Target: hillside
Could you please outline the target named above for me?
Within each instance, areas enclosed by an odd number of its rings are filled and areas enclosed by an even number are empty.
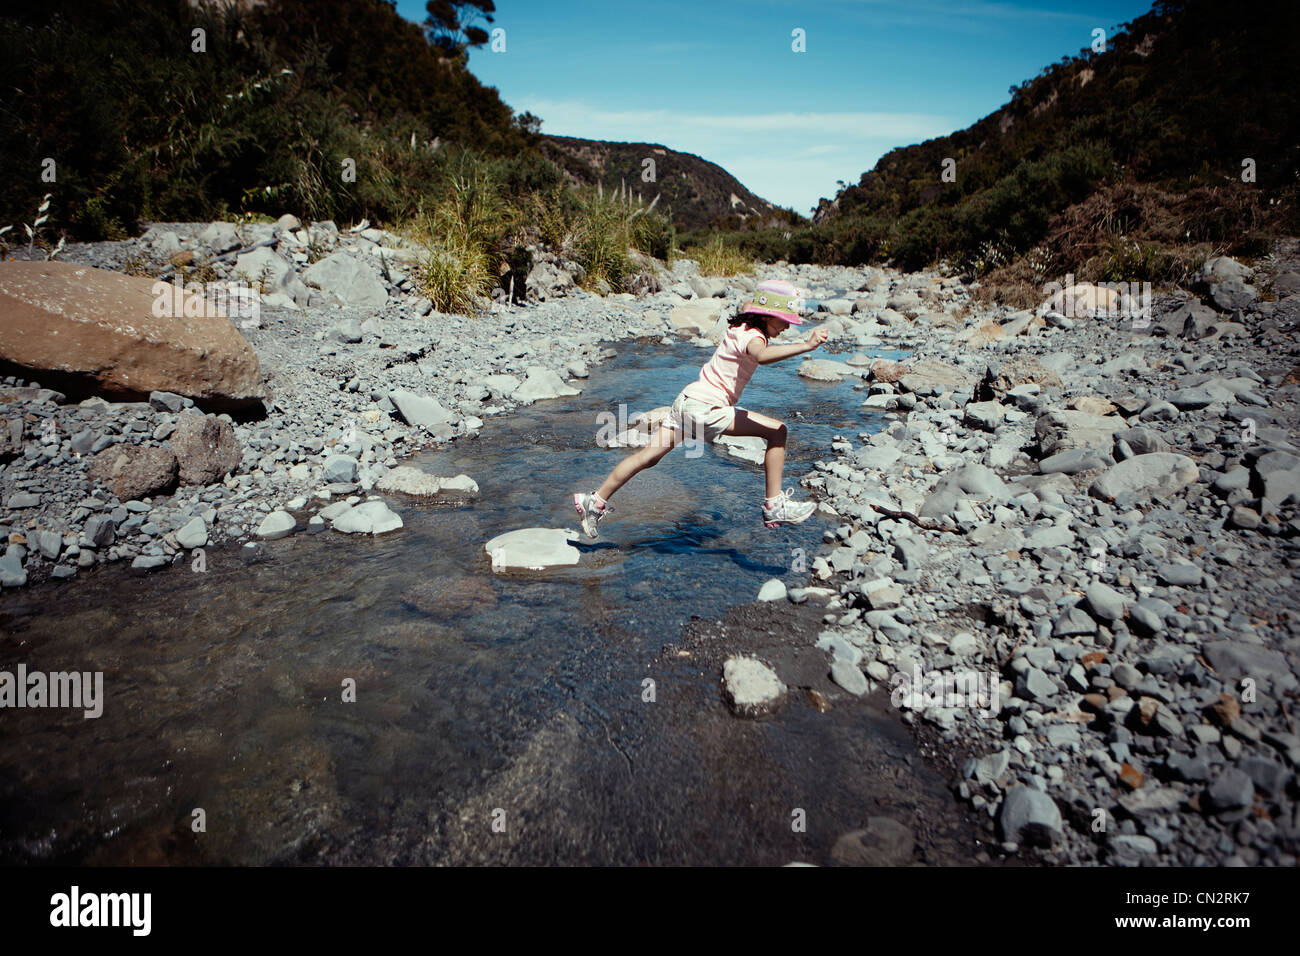
[[[1257,234],[1272,228],[1296,230],[1295,191],[1300,171],[1300,82],[1290,63],[1300,18],[1300,5],[1273,0],[1252,4],[1249,16],[1228,0],[1162,2],[1109,38],[1106,52],[1086,51],[1045,68],[1038,76],[1012,89],[1009,103],[965,130],[888,153],[855,184],[821,203],[813,219],[840,255],[857,261],[891,257],[908,268],[947,258],[979,274],[1044,244],[1038,255],[1081,262],[1112,238],[1138,239],[1138,264],[1161,271],[1161,244],[1179,239],[1246,251]],[[941,181],[942,163],[955,159],[955,182]],[[1243,160],[1253,159],[1255,182],[1242,182]]]
[[[734,229],[748,223],[771,225],[789,220],[790,214],[753,193],[723,168],[694,154],[679,152],[659,144],[607,142],[548,135],[541,140],[543,153],[564,171],[571,181],[588,185],[600,184],[606,189],[620,189],[624,183],[634,194],[639,193],[647,202],[660,195],[659,208],[664,209],[679,228],[690,230],[712,227]],[[644,182],[642,178],[645,159],[653,159],[655,182]]]

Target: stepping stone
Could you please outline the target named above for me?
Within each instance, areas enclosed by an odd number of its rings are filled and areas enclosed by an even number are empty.
[[[511,568],[527,568],[535,570],[558,566],[571,566],[579,564],[580,552],[570,542],[580,540],[578,532],[568,529],[524,528],[499,535],[486,542],[485,549],[495,572]]]

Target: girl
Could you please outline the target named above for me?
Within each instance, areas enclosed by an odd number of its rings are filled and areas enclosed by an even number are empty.
[[[768,442],[764,462],[767,496],[762,505],[763,523],[769,528],[806,521],[816,509],[814,503],[792,501],[792,489],[781,491],[787,429],[781,421],[737,407],[738,399],[756,367],[812,351],[828,339],[825,329],[814,330],[804,342],[772,346],[768,343],[789,325],[800,325],[798,290],[783,280],[769,280],[760,284],[754,296],[729,323],[730,327],[710,360],[703,366],[698,380],[682,389],[649,445],[622,460],[594,493],[574,493],[573,500],[586,536],[597,538],[597,523],[611,510],[606,501],[634,475],[656,464],[682,440],[699,436],[711,441],[720,435],[759,436]]]

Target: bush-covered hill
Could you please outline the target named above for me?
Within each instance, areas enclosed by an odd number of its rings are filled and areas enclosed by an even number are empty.
[[[574,181],[591,185],[599,183],[606,189],[626,188],[650,201],[658,194],[660,209],[664,209],[679,229],[694,230],[710,227],[734,229],[748,222],[770,225],[790,222],[792,214],[755,195],[723,168],[696,155],[676,151],[659,144],[607,142],[548,135],[543,138],[543,152]],[[653,173],[654,181],[644,181],[643,174]],[[644,165],[647,159],[654,161],[652,167]]]
[[[87,239],[135,231],[142,220],[200,220],[250,212],[293,213],[318,219],[398,221],[445,195],[468,150],[475,162],[490,162],[495,184],[506,198],[553,196],[565,181],[617,187],[622,177],[640,182],[640,155],[647,147],[541,137],[536,116],[515,115],[494,89],[481,84],[469,70],[463,44],[448,43],[399,16],[390,0],[66,0],[8,6],[0,16],[0,125],[0,224],[31,222],[44,194],[52,194],[49,225]],[[722,169],[695,156],[663,151],[660,206],[691,226],[756,214],[771,208]],[[477,4],[442,4],[453,18]],[[53,160],[53,181],[41,174]]]
[[[1037,76],[1012,89],[1010,103],[965,130],[888,153],[856,183],[820,205],[811,229],[751,236],[745,242],[754,253],[824,261],[859,262],[890,258],[909,269],[944,260],[978,274],[1032,252],[1034,261],[1048,268],[1125,268],[1129,278],[1167,278],[1181,267],[1171,245],[1182,242],[1249,252],[1271,231],[1297,231],[1297,184],[1300,180],[1300,79],[1292,63],[1296,35],[1300,35],[1300,5],[1290,0],[1259,0],[1245,5],[1228,0],[1166,0],[1110,38],[1105,53],[1087,50],[1047,67]],[[955,160],[955,182],[942,181],[944,159]],[[1241,181],[1245,159],[1254,160],[1255,182]]]

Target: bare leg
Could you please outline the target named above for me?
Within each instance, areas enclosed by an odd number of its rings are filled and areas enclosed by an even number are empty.
[[[732,426],[727,429],[725,434],[741,436],[757,436],[767,440],[768,446],[764,459],[766,486],[766,497],[771,500],[782,493],[781,483],[786,453],[787,428],[785,424],[771,417],[756,413],[738,409]]]
[[[626,457],[616,466],[597,491],[597,495],[604,501],[608,501],[628,480],[641,471],[655,465],[681,441],[681,431],[661,426],[651,440],[651,444]]]

